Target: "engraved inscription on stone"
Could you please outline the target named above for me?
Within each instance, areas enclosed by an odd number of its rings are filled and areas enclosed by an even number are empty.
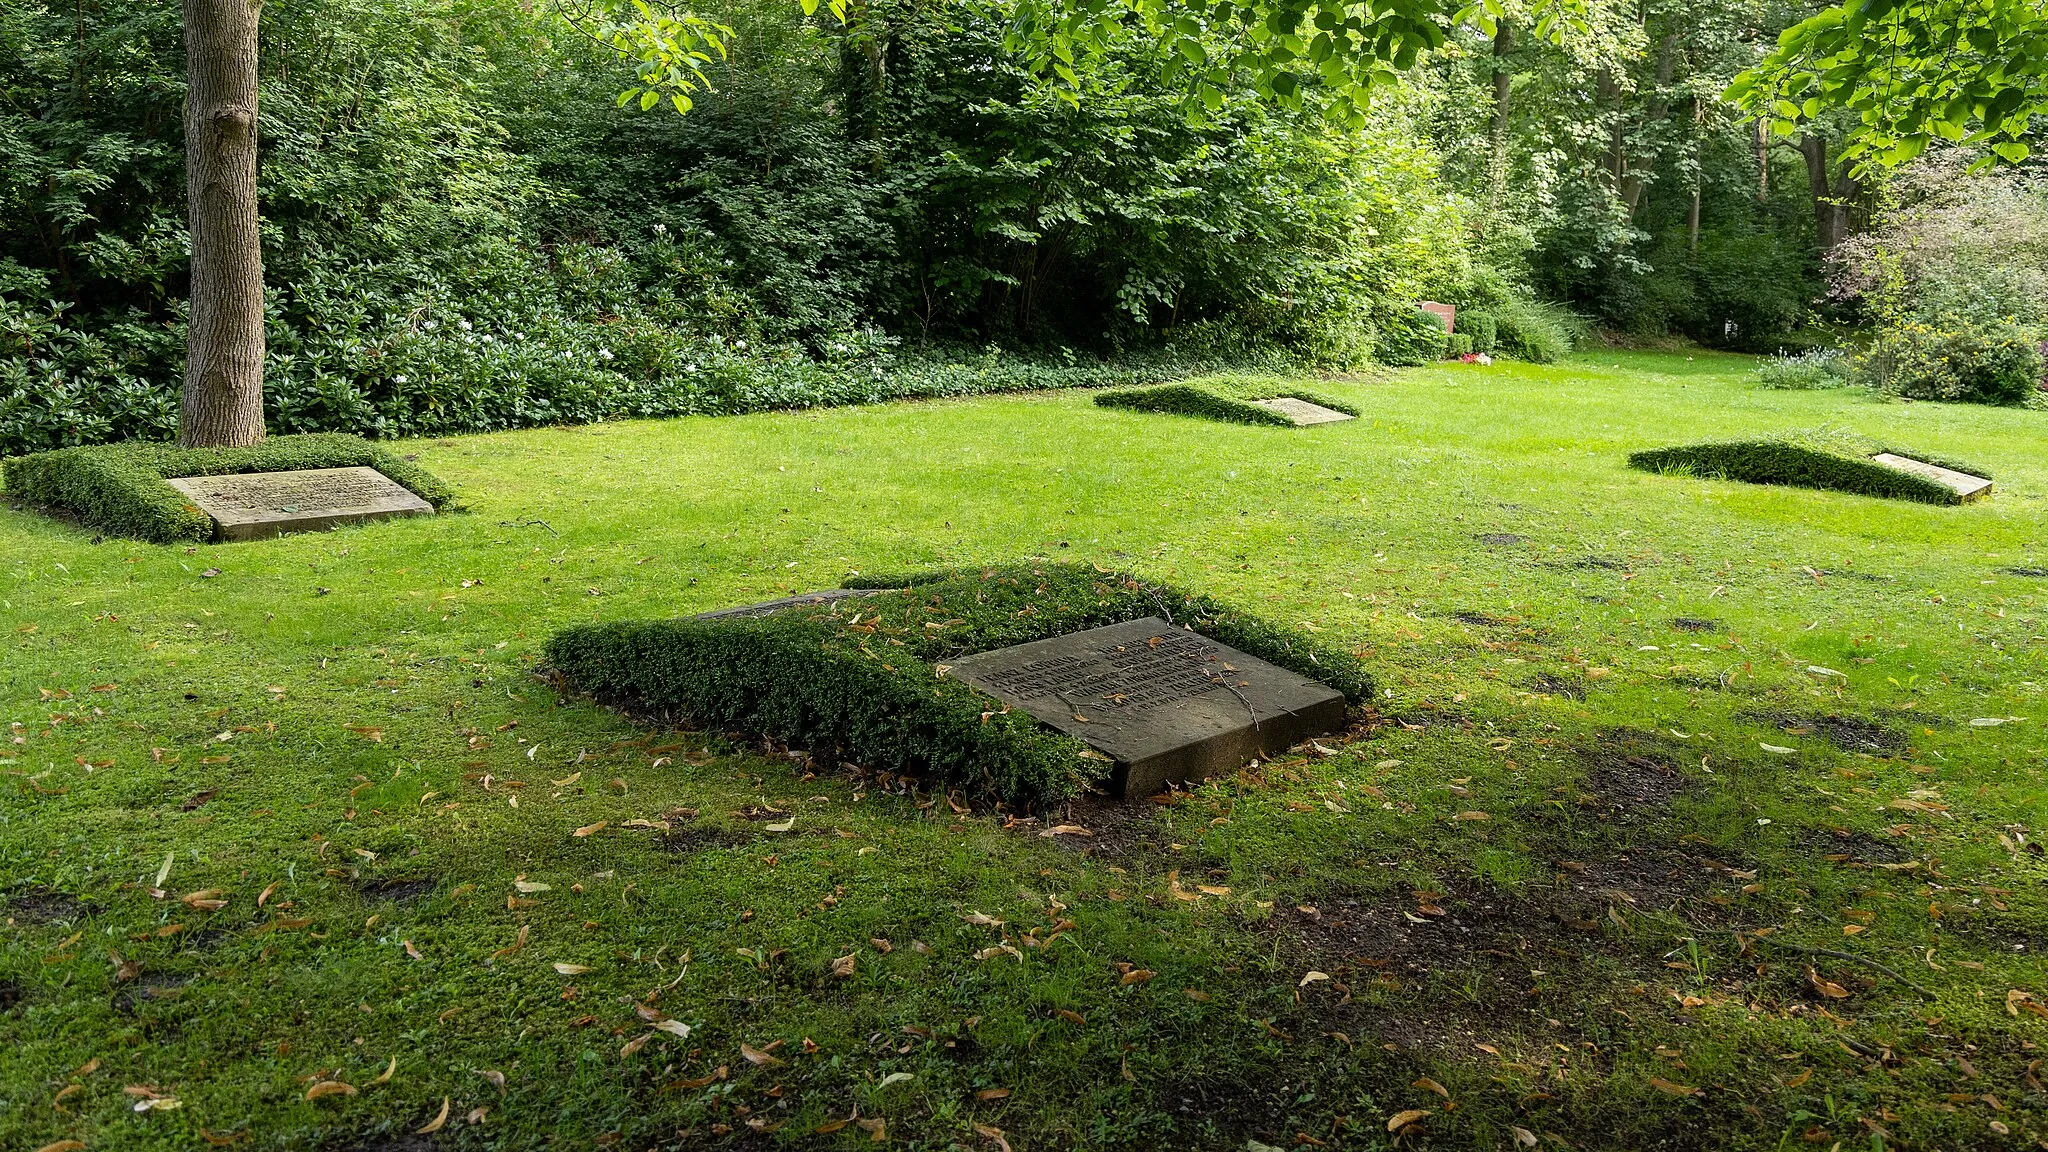
[[[1306,426],[1350,420],[1355,417],[1296,397],[1277,397],[1271,399],[1252,401],[1257,405],[1286,416],[1297,426]]]
[[[1116,761],[1110,788],[1120,796],[1147,796],[1175,783],[1232,771],[1253,757],[1272,754],[1344,723],[1344,699],[1336,690],[1158,618],[1147,618],[960,658],[947,665],[946,673],[1059,730],[1080,738]]]
[[[432,505],[371,467],[337,468],[176,478],[165,481],[215,521],[218,537],[224,540],[253,540],[291,532],[327,529],[362,520],[434,513]]]

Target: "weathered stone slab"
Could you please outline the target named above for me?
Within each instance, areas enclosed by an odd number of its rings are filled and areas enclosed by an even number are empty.
[[[1935,481],[1952,489],[1966,502],[1980,498],[1990,492],[1993,486],[1992,480],[1967,474],[1924,462],[1888,453],[1880,453],[1872,457],[1873,461],[1895,469]]]
[[[165,481],[215,521],[217,538],[228,542],[269,538],[288,532],[327,530],[349,523],[397,516],[430,515],[435,511],[431,504],[369,466],[174,478]]]
[[[1455,332],[1457,310],[1455,306],[1433,301],[1424,301],[1417,305],[1421,310],[1437,318],[1442,324],[1447,334]]]
[[[1111,790],[1120,797],[1150,796],[1170,785],[1234,771],[1254,757],[1276,755],[1304,739],[1340,728],[1346,704],[1337,690],[1154,617],[1074,633],[956,659],[944,672],[1059,730],[1082,739],[1115,761]]]
[[[827,589],[750,605],[745,605],[697,613],[692,619],[705,620],[764,617],[789,608],[825,604],[849,598],[875,595],[880,590],[862,589]]]
[[[1251,401],[1255,404],[1286,416],[1297,426],[1306,426],[1354,419],[1351,415],[1294,397],[1277,397],[1269,399]]]

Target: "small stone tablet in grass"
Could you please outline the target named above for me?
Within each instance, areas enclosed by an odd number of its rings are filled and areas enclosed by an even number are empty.
[[[710,620],[764,617],[791,608],[823,605],[850,598],[873,596],[878,590],[842,589],[822,590],[755,604],[738,606],[699,613],[692,618],[699,620]]]
[[[1118,797],[1151,796],[1170,785],[1232,772],[1254,758],[1279,754],[1294,744],[1343,726],[1346,701],[1337,690],[1152,616],[950,660],[948,674],[1062,732],[1079,738],[1116,761],[1110,788]]]
[[[263,472],[172,478],[164,480],[214,521],[218,538],[225,541],[258,540],[290,532],[325,530],[359,521],[435,513],[433,505],[368,466],[277,472]]]
[[[1981,498],[1989,493],[1994,485],[1992,480],[1887,452],[1873,455],[1870,459],[1880,464],[1942,484],[1954,490],[1961,501],[1966,502]]]
[[[1291,396],[1281,396],[1268,399],[1253,400],[1252,403],[1285,416],[1297,426],[1308,426],[1354,419],[1352,415],[1334,410],[1312,402]]]

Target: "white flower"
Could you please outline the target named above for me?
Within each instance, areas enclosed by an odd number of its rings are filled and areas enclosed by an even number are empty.
[[[736,349],[745,350],[748,346],[746,341],[744,339],[735,341],[734,346]]]
[[[613,359],[613,355],[607,348],[600,348],[597,354],[600,359],[608,361]]]
[[[661,223],[657,223],[653,225],[653,230],[656,235],[666,235],[667,231],[666,225]]]
[[[460,329],[466,332],[472,329],[471,323],[465,319],[457,321]]]
[[[698,371],[698,366],[692,363],[685,366],[685,372],[693,374]]]
[[[393,377],[394,382],[401,385],[407,383],[407,376],[400,374]]]
[[[493,337],[487,333],[481,335],[480,338],[483,342],[488,343],[493,342]]]

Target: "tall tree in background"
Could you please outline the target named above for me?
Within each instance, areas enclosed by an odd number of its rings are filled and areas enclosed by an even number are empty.
[[[264,434],[262,385],[265,351],[262,261],[257,210],[258,38],[259,0],[184,0],[183,12],[189,85],[185,112],[191,301],[187,339],[187,361],[180,408],[179,441],[185,447],[240,446],[260,441]]]

